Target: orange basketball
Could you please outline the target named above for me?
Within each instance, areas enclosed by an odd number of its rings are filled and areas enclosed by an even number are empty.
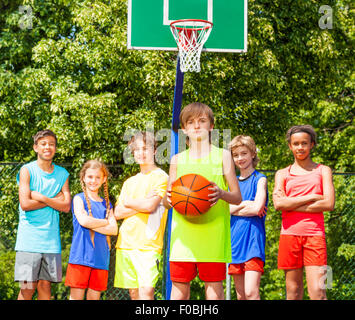
[[[187,174],[179,178],[172,184],[171,195],[171,201],[173,206],[176,211],[184,215],[191,216],[198,216],[206,212],[210,209],[209,195],[211,192],[208,188],[213,185],[207,179],[200,175],[196,174]]]

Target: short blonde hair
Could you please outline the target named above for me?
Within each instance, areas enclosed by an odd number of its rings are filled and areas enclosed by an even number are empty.
[[[187,121],[192,117],[197,117],[203,114],[206,114],[210,121],[211,125],[214,125],[214,117],[213,112],[209,106],[205,104],[199,102],[195,102],[188,105],[183,108],[180,114],[180,118],[181,128],[185,128]]]
[[[234,137],[228,146],[233,155],[234,150],[239,147],[244,146],[248,148],[251,153],[255,155],[253,158],[253,167],[255,168],[260,160],[257,155],[257,150],[255,142],[252,137],[244,135],[239,135],[235,137]]]

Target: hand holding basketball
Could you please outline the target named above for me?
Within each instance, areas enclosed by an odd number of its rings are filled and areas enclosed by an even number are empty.
[[[211,193],[209,195],[210,199],[209,200],[211,203],[211,207],[215,205],[219,199],[223,196],[223,193],[224,191],[218,187],[216,183],[212,182],[211,183],[212,186],[209,189]]]
[[[207,179],[200,175],[196,174],[188,174],[180,177],[172,184],[171,191],[167,191],[167,199],[169,203],[173,206],[176,211],[186,216],[198,216],[205,213],[210,209],[211,205],[209,197],[210,192],[209,188],[211,184]]]

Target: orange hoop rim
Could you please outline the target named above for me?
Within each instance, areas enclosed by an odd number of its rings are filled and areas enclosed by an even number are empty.
[[[189,29],[198,31],[208,29],[213,27],[213,23],[207,20],[199,19],[181,19],[173,21],[170,23],[170,27],[175,28],[180,31],[182,30]],[[188,26],[188,25],[181,27],[183,26],[178,26],[175,24],[184,23],[187,22],[201,22],[207,25],[203,26]],[[192,28],[189,28],[190,27]]]

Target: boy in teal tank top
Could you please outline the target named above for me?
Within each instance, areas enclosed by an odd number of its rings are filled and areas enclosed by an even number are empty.
[[[69,186],[69,174],[67,170],[52,163],[55,155],[57,143],[56,135],[51,130],[44,130],[39,132],[33,137],[34,141],[33,148],[37,155],[37,160],[26,164],[21,168],[17,178],[19,185],[19,222],[16,243],[15,278],[20,284],[19,300],[31,300],[36,288],[38,293],[38,300],[49,300],[51,296],[51,282],[62,282],[60,233],[59,226],[59,212],[69,212],[71,201]]]
[[[189,299],[190,293],[190,283],[198,273],[201,280],[205,282],[206,299],[224,299],[223,283],[226,273],[226,263],[231,262],[230,216],[228,203],[237,204],[241,203],[241,195],[236,177],[234,163],[230,152],[213,146],[210,141],[210,134],[214,126],[214,118],[212,110],[206,105],[201,103],[193,103],[186,106],[180,114],[180,120],[183,131],[187,136],[189,149],[172,157],[170,166],[168,186],[168,191],[176,179],[184,175],[191,173],[202,175],[212,183],[210,199],[211,207],[206,213],[200,216],[191,218],[180,214],[173,210],[171,229],[170,264],[170,273],[172,284],[171,299]],[[167,208],[171,207],[170,193],[169,191],[163,201]]]

